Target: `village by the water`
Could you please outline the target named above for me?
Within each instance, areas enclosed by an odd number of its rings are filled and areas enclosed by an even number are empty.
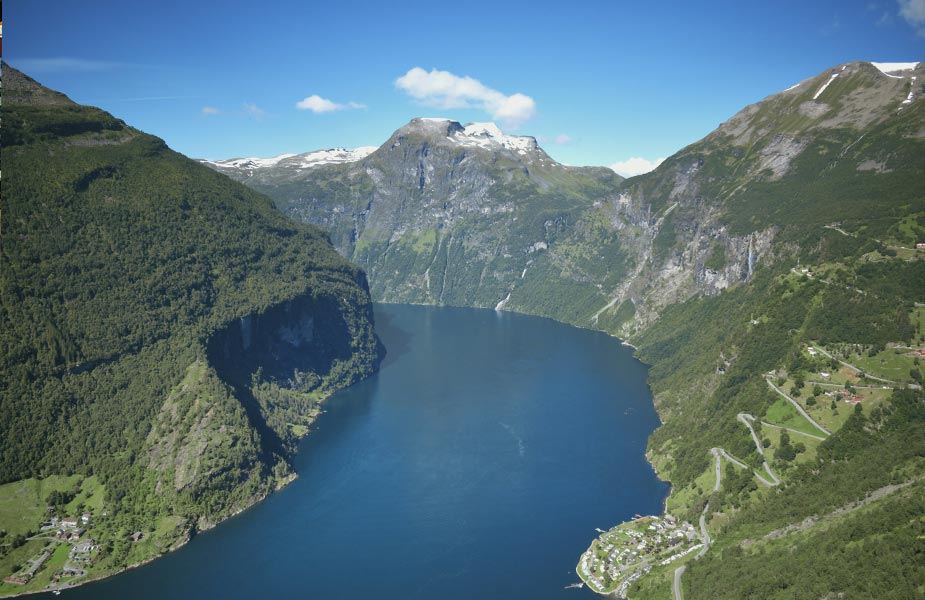
[[[630,585],[657,565],[667,565],[702,548],[703,544],[693,525],[688,522],[680,522],[668,513],[662,516],[638,516],[635,520],[623,523],[600,535],[580,558],[578,572],[584,583],[597,593],[614,593],[618,597],[624,597]]]
[[[59,554],[64,559],[52,577],[49,585],[53,586],[64,580],[75,580],[86,575],[85,566],[100,549],[94,540],[87,535],[87,530],[92,524],[92,513],[86,512],[78,516],[60,518],[56,516],[52,516],[40,526],[40,531],[29,539],[45,539],[48,543],[40,554],[27,561],[20,571],[4,578],[4,582],[21,585],[29,583],[39,570],[46,566],[46,562],[55,554]]]

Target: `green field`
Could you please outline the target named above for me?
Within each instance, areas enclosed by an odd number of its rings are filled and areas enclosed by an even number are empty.
[[[826,435],[814,426],[801,415],[796,410],[788,401],[783,398],[778,396],[777,400],[768,410],[765,416],[765,420],[773,424],[779,425],[814,435]]]
[[[915,351],[902,348],[887,348],[872,357],[865,353],[852,355],[849,361],[865,372],[876,376],[897,381],[910,380],[910,370],[914,367]],[[918,367],[921,372],[922,368],[920,364]]]
[[[52,476],[42,480],[34,479],[27,479],[0,485],[0,530],[5,531],[8,535],[25,534],[31,531],[37,531],[41,522],[45,519],[47,506],[46,499],[49,493],[53,491],[69,491],[75,489],[81,483],[81,476],[74,475],[68,477]],[[96,493],[92,501],[96,502]],[[100,492],[100,501],[102,497]]]

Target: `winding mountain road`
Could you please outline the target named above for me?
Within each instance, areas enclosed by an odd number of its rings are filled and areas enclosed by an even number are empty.
[[[769,423],[765,421],[761,421],[762,425],[765,426],[788,431],[788,432],[807,437],[814,439],[818,441],[823,441],[827,438],[820,436],[814,435],[791,428],[786,427]]]
[[[775,385],[770,379],[766,379],[766,381],[770,387],[780,395],[789,401],[796,409],[799,413],[818,429],[827,435],[831,435],[830,431],[823,427],[818,423],[805,411],[801,405]]]
[[[767,485],[778,485],[782,482],[772,470],[765,455],[764,448],[755,431],[751,423],[757,419],[753,415],[745,413],[739,413],[736,418],[748,428],[758,452],[763,457],[763,467],[773,482],[773,484],[769,483]]]

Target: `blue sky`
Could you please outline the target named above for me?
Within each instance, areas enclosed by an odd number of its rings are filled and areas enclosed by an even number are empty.
[[[746,105],[843,62],[865,60],[888,62],[925,60],[925,0],[818,1],[608,2],[360,2],[269,1],[262,4],[229,0],[146,3],[120,1],[22,0],[7,3],[4,60],[79,102],[100,106],[139,128],[163,138],[173,148],[192,157],[268,156],[339,146],[379,145],[414,116],[442,116],[465,122],[496,120],[507,133],[534,135],[555,159],[573,165],[609,165],[636,157],[649,160],[667,156],[702,137]]]

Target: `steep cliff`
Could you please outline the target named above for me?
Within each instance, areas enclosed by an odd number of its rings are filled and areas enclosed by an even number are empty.
[[[416,119],[397,131],[377,151],[357,153],[335,165],[305,159],[217,161],[209,165],[269,195],[283,211],[300,220],[329,228],[337,250],[368,271],[375,299],[495,307],[544,315],[629,336],[651,325],[666,306],[700,295],[713,295],[753,276],[756,268],[794,253],[807,231],[835,221],[870,219],[874,195],[890,207],[902,207],[914,199],[914,187],[902,183],[910,167],[921,163],[915,149],[923,134],[919,120],[923,68],[859,62],[841,65],[742,110],[713,133],[669,158],[654,172],[625,181],[604,169],[566,167],[550,159],[533,138],[505,135],[492,124],[461,124],[441,119]]]
[[[305,432],[325,395],[375,371],[380,357],[365,275],[338,255],[321,229],[292,222],[274,208],[270,200],[170,150],[162,141],[135,129],[99,109],[81,106],[3,65],[3,235],[0,250],[0,346],[4,367],[0,373],[0,482],[71,475],[100,482],[105,510],[96,513],[92,535],[104,548],[91,572],[98,576],[148,558],[177,544],[192,528],[208,526],[254,502],[291,477],[289,462],[296,438]],[[144,531],[146,540],[132,545],[125,532]]]
[[[451,120],[415,119],[395,132],[378,150],[351,162],[319,165],[294,158],[273,165],[233,167],[234,160],[207,164],[271,196],[283,211],[298,219],[329,228],[335,247],[369,273],[373,297],[387,301],[494,307],[516,286],[535,259],[559,239],[594,202],[613,194],[621,178],[608,169],[566,167],[555,162],[529,137],[504,135],[494,124],[461,125]]]
[[[469,128],[447,121],[412,120],[377,151],[348,164],[306,168],[282,182],[270,166],[231,174],[268,193],[291,216],[332,227],[340,252],[369,267],[374,294],[385,299],[482,306],[531,312],[621,335],[638,347],[638,356],[651,365],[650,382],[663,424],[650,439],[648,457],[673,487],[666,506],[672,514],[699,523],[706,549],[675,562],[656,564],[628,589],[632,598],[668,597],[678,564],[686,562],[682,593],[690,598],[797,597],[919,597],[925,576],[921,560],[925,433],[922,352],[925,340],[925,251],[925,154],[925,63],[855,63],[842,64],[742,110],[710,135],[673,155],[651,173],[623,181],[594,170],[572,169],[553,163],[527,140],[520,149],[494,129],[478,149],[461,142]],[[631,570],[619,570],[598,544],[587,563],[598,590],[614,589]]]

